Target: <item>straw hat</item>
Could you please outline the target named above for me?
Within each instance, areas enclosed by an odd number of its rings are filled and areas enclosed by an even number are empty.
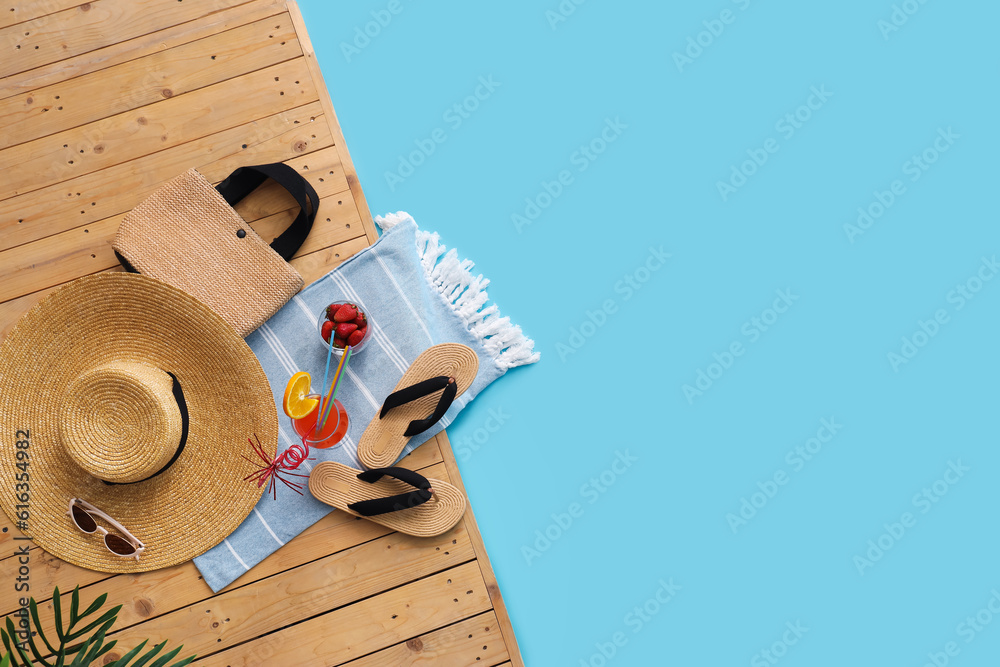
[[[240,456],[253,454],[247,440],[255,434],[268,451],[276,451],[278,428],[276,405],[267,378],[251,350],[226,322],[195,298],[156,280],[134,274],[104,273],[79,279],[43,299],[22,318],[0,347],[0,505],[16,525],[24,504],[29,505],[26,533],[47,552],[81,567],[108,572],[136,572],[152,570],[184,562],[216,545],[243,521],[260,498],[262,489],[242,479],[255,469]],[[138,560],[116,557],[105,548],[100,535],[82,533],[67,514],[71,498],[82,498],[114,518],[146,546]],[[28,466],[18,467],[18,452],[26,452]],[[23,484],[25,468],[28,474],[27,503]]]

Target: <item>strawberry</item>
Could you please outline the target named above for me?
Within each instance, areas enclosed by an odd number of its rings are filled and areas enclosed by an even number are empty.
[[[334,322],[327,321],[322,324],[321,334],[324,340],[329,344],[331,333],[335,327]]]
[[[367,322],[366,317],[363,313],[359,311],[357,317],[354,321],[354,325],[355,323],[359,329],[363,329],[367,327]]]
[[[344,348],[346,344],[345,340],[340,338],[334,337],[333,344],[334,347],[342,349]]]
[[[352,304],[344,304],[334,313],[333,321],[338,323],[351,322],[357,318],[358,314],[358,310],[356,306]]]
[[[331,304],[326,308],[325,313],[326,319],[333,321],[335,313],[341,306],[337,304]]]
[[[347,343],[353,347],[359,345],[364,338],[367,329],[357,329],[347,338]]]
[[[353,322],[337,323],[335,329],[337,338],[347,339],[358,327]]]

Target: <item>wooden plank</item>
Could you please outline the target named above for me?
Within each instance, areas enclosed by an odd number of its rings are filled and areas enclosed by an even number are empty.
[[[324,276],[338,264],[371,244],[367,237],[359,237],[348,241],[310,254],[295,258],[291,262],[303,277],[306,285]],[[4,338],[19,318],[47,294],[59,286],[55,286],[46,290],[41,290],[7,302],[0,304],[0,312],[4,319],[0,328],[0,333]],[[120,270],[119,266],[109,270]]]
[[[31,547],[31,592],[41,607],[51,610],[50,600],[54,587],[67,592],[78,584],[93,597],[105,592],[109,593],[110,605],[123,603],[116,628],[125,628],[190,604],[213,597],[211,590],[204,584],[191,585],[202,578],[192,562],[140,575],[112,575],[84,569],[57,559],[37,547]],[[337,552],[389,534],[391,530],[341,512],[333,512],[297,536],[293,548],[278,550],[225,589],[230,591]],[[441,453],[435,439],[418,448],[403,461],[405,465],[428,475],[448,473],[441,466]],[[9,614],[17,608],[18,593],[12,587],[0,588],[0,608],[3,614]],[[7,576],[14,580],[18,565],[17,558],[10,556],[0,562],[0,577]],[[3,516],[4,527],[8,527],[10,520]],[[23,546],[11,540],[11,546]]]
[[[195,663],[202,667],[247,667],[265,664],[295,665],[299,667],[323,667],[342,663],[484,612],[491,606],[477,563],[470,562],[317,617],[210,656]]]
[[[202,655],[229,648],[263,635],[279,627],[290,626],[333,609],[347,605],[472,560],[474,553],[463,529],[457,527],[444,535],[432,538],[419,538],[393,533],[248,585],[189,605],[178,609],[157,619],[155,626],[156,641],[184,637],[185,651]],[[137,645],[155,629],[141,625],[108,636],[123,648]],[[135,600],[135,592],[108,596],[109,604]],[[143,596],[142,607],[155,609],[162,601]],[[173,592],[182,597],[185,586],[178,576]]]
[[[183,2],[176,0],[92,0],[78,6],[0,29],[0,42],[4,57],[0,61],[0,78],[91,51],[119,41],[130,39],[198,18],[215,11],[244,4],[247,0],[203,0],[199,2]]]
[[[0,28],[2,28],[38,18],[82,4],[83,0],[5,0],[0,3]]]
[[[308,283],[327,274],[336,265],[371,245],[368,239],[362,236],[341,244],[299,257],[294,258],[290,263]]]
[[[512,664],[516,667],[524,667],[512,624],[503,599],[480,532],[470,504],[463,520],[467,527],[477,556],[477,561],[485,581]],[[467,496],[453,451],[446,434],[442,431],[438,436],[444,464],[449,472],[449,476],[462,491]]]
[[[339,197],[334,201],[343,201],[344,195],[349,194],[346,180],[339,159],[339,153],[332,147],[327,147],[306,155],[285,161],[311,183],[322,200],[317,215],[318,220],[324,222],[330,211],[325,200],[332,197]],[[247,220],[254,220],[281,210],[297,206],[292,196],[275,183],[269,181],[264,184],[250,196],[234,208]],[[231,170],[226,168],[221,173],[227,176]],[[356,230],[355,236],[362,234],[362,230]]]
[[[362,227],[354,206],[337,206],[338,194],[321,201],[321,209],[324,213],[323,224],[315,224],[312,231],[294,257],[300,257],[345,242],[358,238],[358,231]],[[254,221],[251,226],[268,244],[287,228],[300,211],[297,207]]]
[[[0,199],[31,191],[147,155],[279,112],[288,110],[316,100],[316,94],[302,57],[177,97],[28,142],[0,151],[0,171],[6,175],[0,187]]]
[[[22,93],[0,101],[0,149],[22,143],[163,100],[165,90],[176,96],[298,57],[301,53],[291,22],[287,16],[271,17],[168,50],[162,51],[103,70]],[[258,39],[265,34],[274,34],[274,39]]]
[[[334,137],[334,142],[341,154],[341,160],[353,197],[354,203],[357,208],[367,235],[373,244],[378,238],[378,233],[350,156],[331,100],[323,78],[300,11],[294,0],[288,0],[288,11],[297,32],[302,51],[320,101],[325,111],[325,117]]]
[[[382,667],[389,665],[396,667],[467,667],[471,665],[491,666],[506,660],[508,654],[493,611],[478,615],[442,629],[428,633],[345,664],[344,667]]]
[[[0,201],[0,251],[131,210],[157,187],[191,167],[196,167],[213,182],[219,182],[236,168],[247,164],[281,162],[332,145],[332,139],[325,129],[327,124],[313,122],[322,111],[318,101],[248,123],[150,155],[81,176],[62,183]]]
[[[14,298],[62,283],[80,275],[85,275],[110,268],[119,263],[111,247],[124,214],[119,214],[86,226],[76,228],[0,252],[0,299]],[[347,189],[337,162],[338,155],[335,149],[329,148],[288,162],[305,175],[323,200],[318,211],[324,218],[332,218],[333,209],[344,207],[335,203],[344,199],[337,194]],[[297,205],[288,193],[271,182],[236,207],[238,212],[249,222]],[[358,236],[360,230],[350,228],[350,222],[344,222],[342,228],[343,234],[335,234],[336,226],[322,228],[337,243]],[[315,166],[312,171],[302,170],[298,163],[310,162]],[[227,168],[221,176],[231,173]],[[317,236],[326,238],[318,231]]]
[[[63,81],[198,39],[273,15],[284,14],[286,10],[283,0],[252,0],[247,3],[219,11],[196,20],[176,25],[126,41],[113,43],[106,47],[4,78],[3,87],[0,91],[0,99]]]

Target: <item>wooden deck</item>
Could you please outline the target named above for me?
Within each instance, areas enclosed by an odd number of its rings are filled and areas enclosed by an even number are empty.
[[[284,161],[304,173],[323,199],[312,234],[292,262],[309,283],[378,238],[296,5],[275,0],[0,0],[0,336],[4,336],[24,312],[53,289],[81,275],[119,270],[110,245],[122,216],[164,181],[193,166],[216,183],[240,165]],[[48,602],[55,586],[65,592],[80,584],[85,602],[107,591],[110,605],[123,604],[113,636],[118,656],[145,638],[185,645],[181,655],[198,654],[197,665],[298,665],[372,667],[378,665],[488,666],[524,664],[471,510],[459,526],[440,538],[414,539],[338,512],[326,517],[215,596],[191,563],[139,575],[110,575],[77,568],[33,547],[30,564],[30,594]],[[298,212],[288,194],[268,186],[237,209],[264,238],[273,238]],[[408,456],[403,465],[462,486],[448,438],[443,433]],[[15,541],[18,532],[3,515],[0,537],[0,615],[17,608]]]

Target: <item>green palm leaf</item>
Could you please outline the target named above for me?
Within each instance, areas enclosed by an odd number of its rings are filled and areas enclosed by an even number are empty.
[[[29,605],[30,614],[35,628],[36,628],[37,636],[41,638],[50,654],[56,653],[56,649],[52,645],[44,634],[38,612],[38,606],[34,599],[32,598]],[[36,656],[40,661],[43,658],[34,650]]]
[[[71,595],[68,626],[63,623],[61,595],[58,588],[54,588],[52,602],[56,633],[59,640],[57,647],[43,633],[37,604],[34,598],[30,599],[28,621],[30,629],[35,629],[26,641],[19,643],[16,626],[9,616],[4,626],[0,627],[0,638],[7,653],[0,661],[0,667],[89,667],[117,644],[115,640],[105,643],[106,636],[117,619],[121,604],[90,620],[107,600],[107,594],[100,595],[81,614],[79,587],[76,587]],[[157,657],[166,645],[165,641],[151,648],[134,663],[130,664],[147,644],[146,640],[113,663],[111,667],[147,667],[166,667],[168,662],[176,657],[182,647],[178,647]],[[197,657],[193,655],[174,663],[169,667],[185,667]],[[24,648],[26,642],[36,660],[35,663]],[[41,638],[42,649],[36,644],[35,636]],[[89,634],[81,643],[69,644]]]

